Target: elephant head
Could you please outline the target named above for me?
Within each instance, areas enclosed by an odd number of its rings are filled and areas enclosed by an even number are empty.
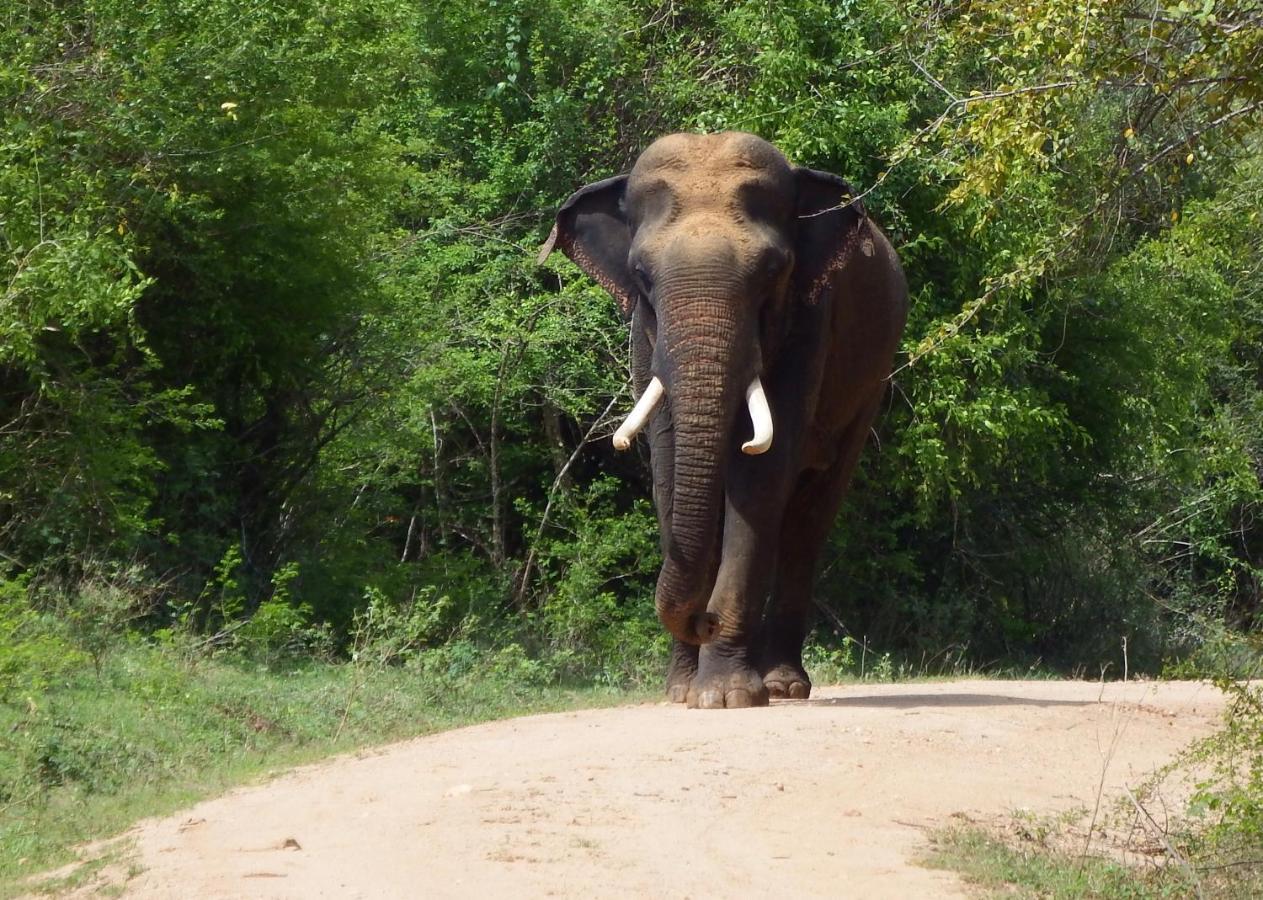
[[[671,421],[670,510],[664,516],[664,560],[655,591],[658,615],[671,634],[688,643],[707,643],[715,633],[716,619],[706,609],[720,529],[726,472],[733,453],[761,454],[775,441],[776,409],[769,409],[763,386],[799,313],[817,303],[832,273],[844,263],[865,213],[847,184],[837,176],[793,166],[768,142],[747,133],[677,134],[661,138],[642,153],[630,173],[591,184],[574,193],[561,208],[540,260],[556,246],[613,295],[623,313],[646,332],[650,378],[635,408],[613,438],[624,449],[666,396]]]

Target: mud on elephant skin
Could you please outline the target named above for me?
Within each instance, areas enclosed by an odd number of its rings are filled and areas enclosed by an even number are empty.
[[[633,387],[639,401],[613,439],[625,449],[639,431],[647,429],[663,558],[655,595],[658,616],[674,638],[668,695],[691,706],[717,708],[767,704],[769,696],[808,697],[811,684],[800,660],[818,558],[880,403],[906,316],[907,288],[896,254],[845,181],[835,175],[793,166],[769,143],[749,133],[669,134],[643,151],[631,172],[585,186],[564,202],[540,260],[557,247],[612,294],[633,330]]]

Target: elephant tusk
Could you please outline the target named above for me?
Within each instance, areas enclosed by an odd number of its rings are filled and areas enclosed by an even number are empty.
[[[772,417],[761,381],[756,374],[747,389],[746,398],[750,416],[753,426],[753,438],[742,445],[742,452],[752,456],[764,453],[770,448],[773,437],[773,428]]]
[[[665,393],[665,389],[659,378],[653,377],[633,409],[613,436],[614,447],[619,451],[629,449],[632,440],[643,428],[653,414]]]

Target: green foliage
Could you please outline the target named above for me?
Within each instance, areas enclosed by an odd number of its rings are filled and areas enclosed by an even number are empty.
[[[607,296],[558,255],[543,269],[532,262],[558,203],[579,184],[623,170],[655,135],[677,129],[749,128],[776,142],[798,163],[839,172],[859,186],[904,259],[915,301],[891,395],[827,558],[818,600],[839,640],[897,674],[926,662],[1154,671],[1217,652],[1218,635],[1257,630],[1261,607],[1263,348],[1259,14],[1249,3],[1176,4],[1156,18],[1133,4],[1015,4],[761,3],[515,0],[419,5],[392,0],[249,6],[217,0],[71,4],[29,0],[0,19],[6,134],[0,149],[0,559],[36,587],[31,615],[65,614],[63,636],[104,668],[110,651],[92,633],[152,635],[192,659],[213,650],[281,669],[304,656],[386,655],[403,668],[451,647],[500,646],[525,677],[639,684],[653,677],[665,645],[648,603],[658,558],[645,458],[613,455],[604,437],[627,398],[626,332]],[[155,587],[116,595],[92,568],[139,571]],[[65,610],[40,599],[42,584],[79,585]],[[8,604],[13,635],[25,634],[28,600]]]
[[[927,864],[957,871],[968,881],[994,897],[1084,898],[1099,900],[1143,900],[1156,897],[1198,897],[1197,889],[1178,866],[1170,865],[1139,870],[1115,861],[1093,857],[1078,857],[1029,845],[1015,847],[977,828],[960,827],[940,832],[934,836],[934,854],[926,859]],[[1249,896],[1242,892],[1217,896]]]
[[[198,554],[240,533],[265,570],[272,545],[271,506],[327,426],[329,349],[372,301],[362,267],[385,220],[382,200],[398,187],[393,144],[371,125],[375,93],[408,63],[387,4],[312,16],[314,4],[245,10],[223,2],[132,4],[102,1],[85,8],[45,2],[22,3],[3,24],[19,50],[0,71],[11,98],[3,163],[6,316],[0,326],[0,409],[9,425],[0,434],[0,493],[7,545],[22,559],[61,569],[85,552],[125,554],[142,550],[160,566],[170,565],[161,548],[175,546],[200,576],[214,560]]]
[[[430,644],[437,642],[444,636],[441,631],[452,604],[448,597],[433,597],[431,591],[413,598],[404,606],[396,607],[379,591],[371,589],[367,593],[365,606],[355,614],[352,624],[352,642],[351,661],[379,667],[408,662]]]
[[[233,633],[231,647],[249,658],[261,660],[275,665],[305,655],[328,657],[332,649],[332,637],[327,626],[313,623],[312,607],[294,598],[289,587],[299,577],[299,566],[295,563],[289,563],[274,571],[271,595],[262,601],[249,617],[240,621],[240,627]]]
[[[144,610],[139,608],[135,587],[119,579],[106,579],[98,577],[83,581],[72,595],[58,593],[50,605],[55,617],[71,642],[91,659],[95,671],[99,678],[105,658],[126,637],[130,625],[143,616]]]
[[[27,604],[28,589],[21,580],[0,580],[0,703],[16,707],[34,702],[31,698],[43,692],[82,662],[84,656],[73,648],[65,638],[50,627],[48,620]]]
[[[574,507],[558,513],[558,537],[545,549],[541,574],[550,591],[533,616],[532,622],[544,644],[544,651],[568,677],[593,677],[615,684],[653,684],[662,675],[668,640],[653,612],[652,604],[637,599],[651,597],[659,563],[653,512],[646,500],[637,501],[626,514],[618,515],[616,503],[618,485],[606,479],[593,483],[586,497],[575,498]]]
[[[1210,828],[1201,836],[1217,853],[1240,859],[1239,865],[1255,865],[1263,877],[1263,865],[1248,857],[1263,844],[1263,693],[1257,685],[1243,684],[1222,677],[1216,683],[1230,698],[1229,708],[1225,716],[1226,728],[1203,742],[1193,755],[1194,759],[1212,764],[1212,776],[1200,783],[1191,803],[1191,811],[1204,813],[1211,819]]]
[[[83,799],[178,778],[234,754],[404,732],[427,709],[477,709],[484,683],[502,708],[569,681],[635,686],[657,683],[667,646],[650,604],[659,553],[645,456],[613,454],[605,437],[627,398],[627,334],[608,297],[558,254],[541,270],[532,260],[559,203],[580,184],[624,170],[651,139],[669,130],[747,128],[777,143],[795,162],[841,173],[857,186],[905,260],[914,303],[891,394],[826,557],[817,599],[826,625],[807,651],[816,678],[890,678],[992,666],[1247,676],[1256,670],[1263,601],[1263,42],[1256,3],[1202,3],[941,3],[483,0],[464,4],[298,2],[22,0],[0,15],[0,608],[0,847],[47,849],[30,810],[59,822]],[[1257,704],[1245,693],[1214,758],[1247,762],[1203,787],[1214,842],[1258,839]]]

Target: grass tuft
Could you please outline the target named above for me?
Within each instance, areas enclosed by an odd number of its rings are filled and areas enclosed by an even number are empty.
[[[955,871],[990,896],[1046,898],[1052,900],[1079,900],[1086,897],[1107,900],[1149,900],[1153,898],[1179,898],[1196,896],[1195,889],[1175,866],[1132,867],[1109,859],[1094,857],[1078,857],[1036,844],[1015,844],[975,825],[960,825],[938,831],[932,838],[932,852],[922,862],[930,867]]]

